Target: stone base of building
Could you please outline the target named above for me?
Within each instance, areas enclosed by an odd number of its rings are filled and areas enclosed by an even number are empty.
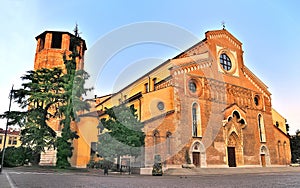
[[[82,168],[80,169],[87,168],[87,165],[72,165],[72,167],[77,168]]]
[[[152,175],[152,167],[144,167],[146,168],[141,168],[140,171],[140,175]]]
[[[45,152],[41,153],[40,160],[40,161],[39,165],[42,166],[56,166],[56,160],[57,160],[56,158],[57,150],[54,150],[53,148],[51,149],[47,149]]]

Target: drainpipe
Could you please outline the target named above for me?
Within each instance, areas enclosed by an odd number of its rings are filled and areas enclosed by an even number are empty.
[[[138,101],[139,99],[139,119],[141,122],[141,99],[139,97]]]
[[[151,91],[150,82],[150,76],[148,74],[148,91],[150,92]]]

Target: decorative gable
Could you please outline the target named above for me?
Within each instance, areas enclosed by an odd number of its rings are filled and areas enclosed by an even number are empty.
[[[224,116],[223,125],[227,124],[235,115],[237,122],[241,124],[243,129],[247,124],[246,119],[246,112],[242,109],[236,104],[233,104],[224,109],[223,114],[224,112]]]
[[[219,30],[209,31],[205,33],[206,39],[225,39],[234,46],[240,50],[242,49],[242,43],[237,39],[230,33],[225,29],[221,30]]]

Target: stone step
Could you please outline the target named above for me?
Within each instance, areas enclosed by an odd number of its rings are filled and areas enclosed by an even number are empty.
[[[185,168],[181,168],[171,169],[173,168],[167,169],[164,173],[164,175],[176,175],[180,176],[199,175],[215,175],[219,174],[226,175],[239,174],[243,173],[244,174],[259,173],[274,172],[274,173],[278,172],[282,172],[299,171],[300,167],[299,167],[280,166],[282,167],[247,167],[219,168],[195,168],[191,169]]]
[[[39,165],[44,166],[55,166],[56,162],[56,155],[57,151],[52,149],[48,150],[47,149],[45,153],[44,151],[41,155],[40,161]]]

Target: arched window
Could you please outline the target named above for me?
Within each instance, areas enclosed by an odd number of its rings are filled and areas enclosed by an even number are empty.
[[[153,138],[154,152],[156,154],[158,150],[157,146],[158,148],[159,138],[159,134],[158,130],[155,130],[153,133]]]
[[[281,162],[281,150],[280,152],[281,148],[280,150],[281,146],[281,141],[279,140],[277,145],[278,149],[277,147],[278,150],[278,154],[279,162]]]
[[[203,136],[201,134],[201,130],[200,113],[200,109],[198,104],[196,103],[194,103],[192,107],[192,136],[195,137],[199,137]]]
[[[287,163],[286,152],[286,143],[287,145],[286,141],[284,141],[283,146],[283,153],[284,161],[284,165],[288,164]]]
[[[167,154],[171,154],[171,137],[172,133],[168,131],[166,134],[166,144]]]
[[[238,111],[234,111],[233,113],[233,117],[237,117],[236,118],[238,121],[240,119],[240,115]]]
[[[265,130],[263,118],[261,114],[259,114],[258,117],[258,125],[260,138],[260,142],[266,142]]]

